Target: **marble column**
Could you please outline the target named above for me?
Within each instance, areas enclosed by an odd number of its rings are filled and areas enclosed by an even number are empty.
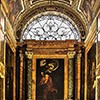
[[[80,100],[80,95],[81,91],[80,93],[81,85],[81,51],[78,51],[76,55],[75,68],[75,100]]]
[[[27,58],[27,100],[32,100],[32,62],[33,52],[26,52]]]
[[[75,52],[73,51],[69,51],[68,54],[68,89],[69,87],[68,92],[68,100],[74,100],[74,58]]]
[[[20,49],[20,55],[19,53],[20,59],[20,100],[22,100],[23,94],[22,96],[23,87],[23,83],[22,85],[23,81],[23,53]]]

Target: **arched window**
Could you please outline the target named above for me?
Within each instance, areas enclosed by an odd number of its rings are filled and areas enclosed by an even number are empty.
[[[68,18],[64,18],[60,16],[54,15],[47,15],[39,17],[37,19],[32,21],[32,22],[28,24],[26,28],[24,30],[22,35],[22,39],[24,40],[28,39],[29,41],[29,39],[38,40],[63,40],[72,39],[80,41],[80,33],[77,27],[74,23],[73,21]]]

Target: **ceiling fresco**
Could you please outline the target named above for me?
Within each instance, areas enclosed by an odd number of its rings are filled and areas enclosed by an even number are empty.
[[[100,0],[84,0],[82,7],[82,10],[87,19],[90,25],[93,20],[95,12],[93,10],[94,7],[96,2]]]
[[[22,9],[21,0],[6,0],[9,11],[9,12],[8,16],[11,22],[12,24],[19,13]]]
[[[72,9],[80,10],[80,11],[83,15],[81,16],[85,16],[86,20],[88,21],[87,24],[89,21],[89,24],[92,22],[94,17],[95,13],[93,10],[94,7],[96,3],[97,2],[100,0],[6,0],[9,10],[9,12],[8,16],[12,23],[14,22],[16,18],[20,13],[20,11],[21,13],[23,9],[23,14],[27,9],[30,10],[30,8],[33,8],[31,7],[37,4],[39,4],[39,5],[43,3],[41,2],[46,2],[51,3],[51,6],[53,1],[53,3],[57,2],[62,3],[62,2],[66,4],[64,5],[72,6]],[[75,7],[76,5],[76,9]]]

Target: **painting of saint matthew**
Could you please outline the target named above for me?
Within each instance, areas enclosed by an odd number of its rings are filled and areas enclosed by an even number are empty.
[[[36,87],[36,100],[64,100],[64,60],[62,59],[37,59],[36,62],[36,84],[37,82]]]

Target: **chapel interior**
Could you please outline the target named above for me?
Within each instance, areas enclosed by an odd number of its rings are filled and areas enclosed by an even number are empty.
[[[100,100],[100,0],[0,0],[0,100]],[[48,81],[42,81],[42,75],[48,75]],[[51,83],[49,85],[50,80]]]

